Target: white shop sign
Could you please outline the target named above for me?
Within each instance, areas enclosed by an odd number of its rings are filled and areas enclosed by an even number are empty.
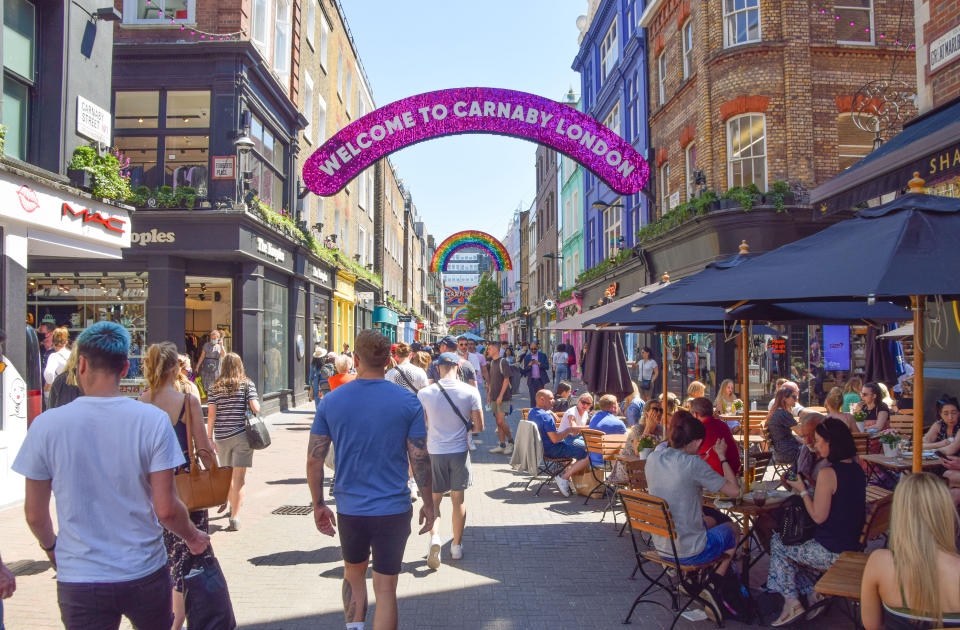
[[[281,248],[257,236],[257,251],[262,254],[274,259],[276,262],[281,263],[285,260],[285,251]]]
[[[76,129],[78,134],[105,145],[111,145],[111,116],[109,112],[83,97],[78,95],[77,100],[77,114]]]
[[[960,56],[960,24],[929,44],[929,64],[931,73],[935,71],[942,66],[952,61]]]
[[[678,191],[673,193],[669,197],[669,202],[670,206],[667,210],[671,210],[678,207],[680,204],[680,192]]]

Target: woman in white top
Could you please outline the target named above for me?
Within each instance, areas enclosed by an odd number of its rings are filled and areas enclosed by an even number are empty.
[[[59,327],[52,332],[54,352],[48,358],[43,374],[44,378],[44,390],[49,391],[50,387],[57,376],[64,371],[70,355],[69,340],[69,330],[65,327]]]
[[[644,400],[650,400],[656,387],[659,371],[657,362],[652,357],[652,350],[646,346],[641,349],[641,360],[638,366],[638,383],[641,396]]]
[[[593,396],[589,393],[583,393],[578,397],[577,404],[569,408],[562,417],[557,431],[561,432],[573,426],[588,426],[590,418],[590,410],[593,405]]]

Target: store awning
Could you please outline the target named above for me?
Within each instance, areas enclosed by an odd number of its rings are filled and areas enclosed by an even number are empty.
[[[868,200],[904,189],[917,171],[929,186],[946,179],[960,176],[960,97],[907,123],[901,133],[895,136],[839,175],[811,191],[811,203],[822,211],[827,212],[847,210]]]
[[[545,329],[550,330],[567,330],[596,329],[596,326],[585,326],[586,321],[595,319],[622,307],[627,306],[634,301],[667,285],[667,282],[657,282],[640,288],[638,291],[628,296],[580,313],[572,317],[550,323]]]

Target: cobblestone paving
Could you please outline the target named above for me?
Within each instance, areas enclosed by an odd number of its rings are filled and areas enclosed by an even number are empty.
[[[462,561],[449,560],[450,520],[446,519],[442,527],[444,563],[437,572],[426,566],[427,536],[412,535],[407,545],[399,587],[400,627],[426,629],[454,628],[494,630],[589,628],[617,628],[645,581],[627,579],[634,565],[629,534],[619,538],[609,516],[600,524],[600,500],[562,497],[553,485],[546,486],[539,497],[523,487],[528,477],[510,470],[507,456],[486,453],[495,444],[494,423],[490,417],[473,457],[474,486],[467,493],[468,514]],[[213,546],[226,574],[241,629],[285,630],[344,627],[340,595],[343,570],[338,542],[317,533],[311,516],[285,516],[270,514],[279,505],[310,505],[305,475],[306,447],[313,405],[272,415],[273,446],[255,456],[254,467],[248,473],[248,489],[239,532],[225,532],[226,517],[210,514]],[[8,630],[60,628],[53,572],[26,526],[20,507],[0,511],[0,551],[18,575],[18,592],[5,603]],[[657,606],[644,605],[635,613],[632,625],[645,628],[668,628],[673,616]],[[818,625],[836,626],[847,623],[834,611],[816,621]],[[679,621],[677,628],[714,628],[714,623]],[[527,406],[526,396],[514,401],[515,411],[509,419],[515,427],[521,406]],[[764,562],[755,568],[754,584],[767,572]],[[367,580],[372,604],[367,627],[372,627],[373,592]]]

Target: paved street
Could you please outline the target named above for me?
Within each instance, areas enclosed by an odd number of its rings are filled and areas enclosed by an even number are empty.
[[[427,536],[410,537],[399,582],[400,627],[425,629],[458,627],[491,630],[618,627],[643,581],[631,581],[632,551],[628,535],[619,539],[608,515],[606,523],[599,524],[599,499],[584,507],[582,498],[565,499],[550,485],[537,497],[523,488],[527,476],[510,471],[506,457],[485,452],[493,444],[492,419],[487,419],[487,429],[474,456],[474,486],[468,493],[468,523],[464,539],[465,555],[461,561],[449,562],[450,521],[444,521],[444,564],[436,573],[426,567]],[[270,514],[280,505],[309,505],[304,467],[307,437],[312,418],[312,405],[272,416],[274,444],[255,458],[239,533],[223,532],[227,518],[212,516],[213,545],[227,576],[240,628],[282,630],[343,627],[340,593],[343,570],[337,540],[324,537],[314,529],[312,517]],[[0,511],[0,537],[4,559],[18,574],[18,591],[5,605],[7,629],[60,628],[53,572],[26,528],[20,507]],[[669,627],[669,617],[663,609],[646,605],[636,613],[634,626]],[[692,623],[682,620],[678,628],[713,628],[711,621]],[[516,401],[511,423],[515,425],[526,397]]]

